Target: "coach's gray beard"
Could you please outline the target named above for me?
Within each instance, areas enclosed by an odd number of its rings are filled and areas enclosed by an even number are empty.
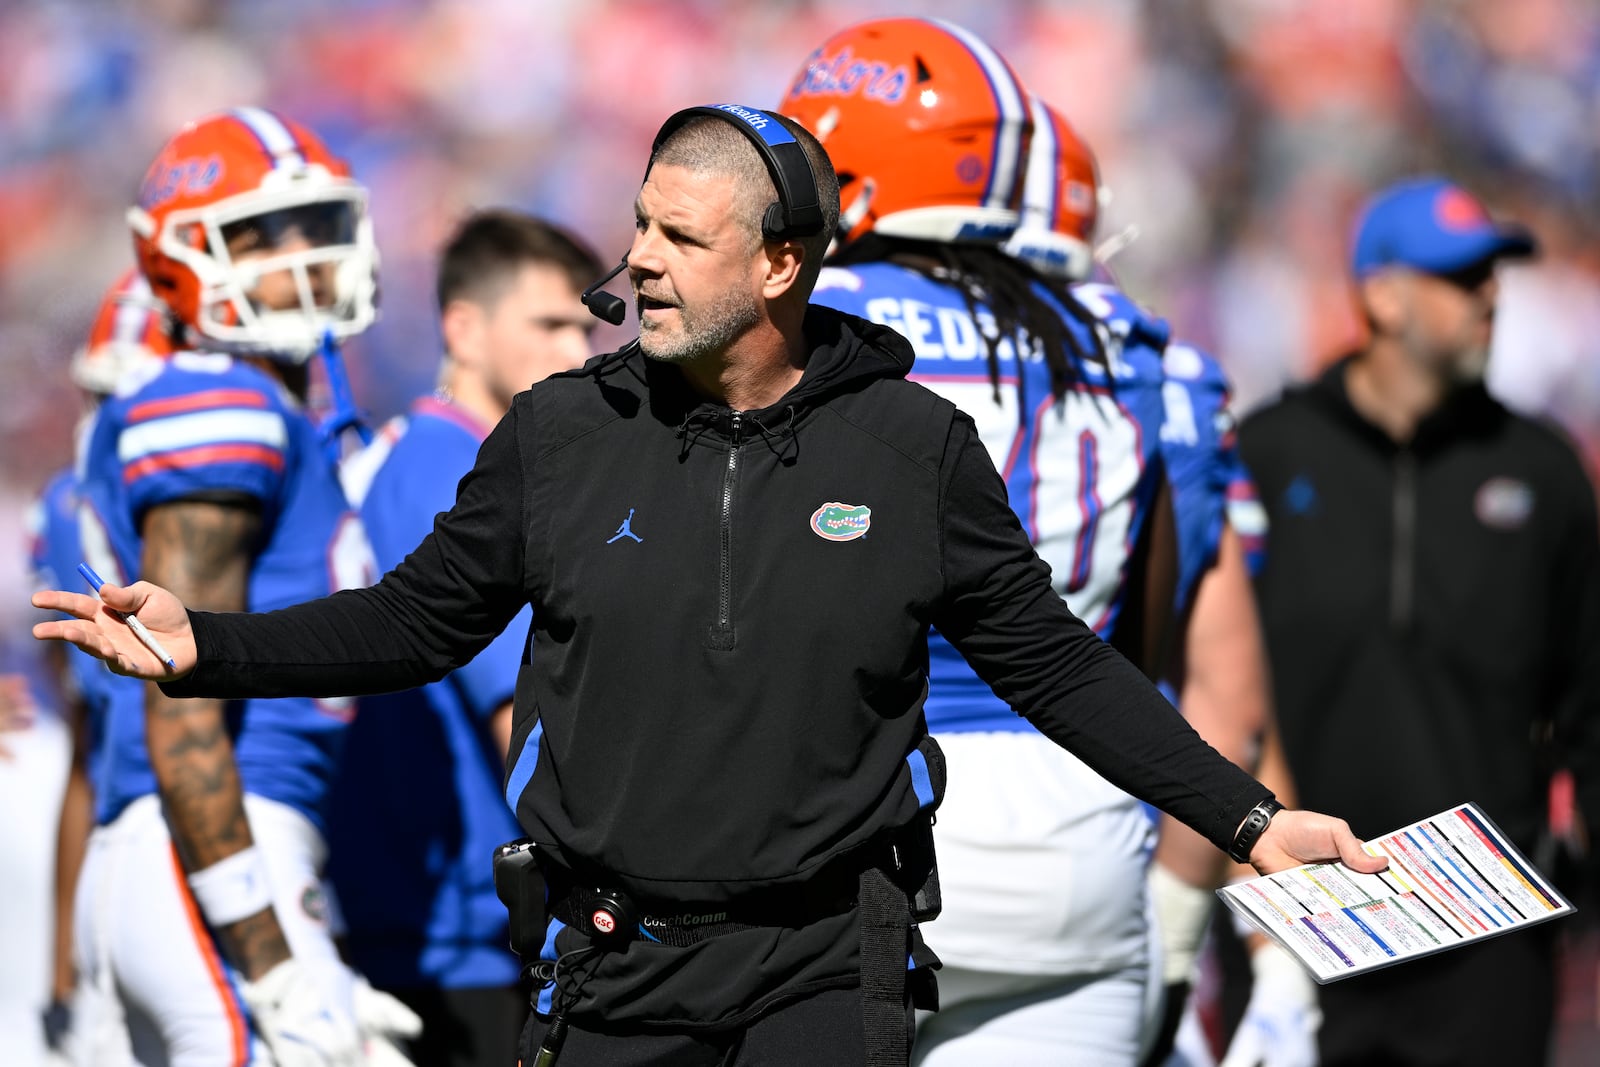
[[[675,335],[661,336],[662,327],[641,317],[640,348],[646,357],[673,363],[691,362],[703,356],[724,350],[743,333],[760,321],[760,309],[754,294],[742,289],[733,289],[723,293],[711,306],[693,312],[685,305],[679,305],[679,330]]]

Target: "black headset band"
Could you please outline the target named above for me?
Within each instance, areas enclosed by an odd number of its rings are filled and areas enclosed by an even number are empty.
[[[777,191],[778,201],[769,207],[763,218],[763,235],[771,240],[810,236],[822,232],[824,223],[814,176],[803,147],[773,113],[735,104],[721,104],[691,107],[677,112],[668,118],[657,134],[651,149],[651,163],[662,145],[673,133],[695,118],[708,117],[726,121],[750,140],[760,154]]]

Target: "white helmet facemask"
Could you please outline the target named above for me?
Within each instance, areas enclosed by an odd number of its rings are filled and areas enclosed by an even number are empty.
[[[194,326],[210,347],[238,354],[258,355],[299,363],[316,351],[329,331],[336,340],[362,333],[375,319],[377,256],[364,186],[314,167],[270,173],[259,189],[194,210],[171,213],[156,241],[162,252],[189,267],[200,281],[200,303]],[[268,307],[261,298],[262,281],[279,272],[289,275],[295,299],[287,307]],[[203,247],[193,240],[194,226],[203,231]]]

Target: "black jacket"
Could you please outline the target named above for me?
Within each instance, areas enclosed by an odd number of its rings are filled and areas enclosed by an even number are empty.
[[[1595,762],[1600,723],[1600,553],[1592,489],[1572,449],[1546,427],[1508,411],[1479,386],[1460,390],[1420,425],[1412,442],[1400,447],[1351,407],[1343,363],[1244,421],[1241,450],[1270,515],[1268,554],[1257,584],[1282,734],[1303,805],[1345,816],[1359,836],[1386,832],[1463,801],[1476,801],[1525,849],[1532,846],[1541,827],[1550,762],[1573,765],[1589,816],[1600,819]],[[1548,724],[1558,730],[1554,747],[1543,744]]]
[[[527,833],[576,864],[594,864],[648,901],[719,902],[759,887],[808,879],[823,865],[911,820],[920,802],[905,759],[923,736],[928,627],[938,625],[1004,699],[1118,785],[1167,808],[1222,846],[1265,790],[1202,743],[1140,674],[1069,613],[1028,541],[969,419],[930,391],[904,380],[914,355],[902,337],[866,321],[813,306],[805,324],[812,351],[799,384],[770,409],[740,413],[703,401],[672,366],[645,359],[634,345],[519,394],[428,539],[377,586],[264,616],[194,616],[201,666],[173,694],[359,693],[421,685],[468,660],[529,601],[535,606],[532,657],[518,682],[510,789]],[[765,944],[776,990],[826,976]],[[527,739],[536,719],[544,726],[535,769]],[[640,1014],[692,1011],[681,1002]]]

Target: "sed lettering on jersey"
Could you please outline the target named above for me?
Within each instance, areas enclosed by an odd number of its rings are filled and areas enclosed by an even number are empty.
[[[989,352],[984,337],[995,335],[998,331],[994,318],[986,308],[979,308],[976,318],[964,309],[934,306],[912,298],[876,297],[865,301],[866,317],[897,332],[911,342],[918,360],[948,359],[958,361],[986,360]],[[1017,362],[1017,347],[1011,337],[999,337],[996,355],[1002,364]],[[1044,359],[1042,348],[1036,344],[1022,357],[1030,363]]]
[[[980,306],[975,316],[964,308],[934,305],[913,298],[897,297],[874,297],[864,301],[863,317],[896,331],[911,343],[918,361],[947,360],[959,362],[986,361],[989,356],[986,338],[995,337],[999,332],[995,319],[988,309]],[[1138,372],[1119,358],[1122,345],[1117,335],[1102,331],[1101,342],[1106,345],[1110,370],[1114,379],[1132,379]],[[998,336],[995,355],[1002,366],[1017,363],[1019,346],[1012,336]],[[829,288],[859,291],[861,282],[845,271],[834,271],[837,276],[818,286],[818,291]],[[1028,364],[1039,363],[1044,359],[1043,345],[1036,342],[1023,346],[1022,361]],[[1092,379],[1101,369],[1087,367],[1080,370]],[[913,378],[932,372],[924,368],[911,374]]]

